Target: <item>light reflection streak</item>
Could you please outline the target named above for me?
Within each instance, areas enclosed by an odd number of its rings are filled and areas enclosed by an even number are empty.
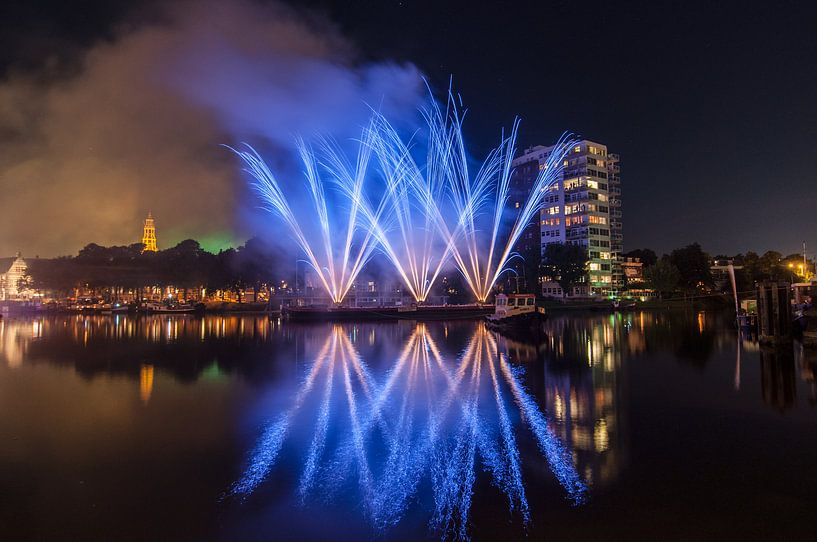
[[[491,363],[489,365],[496,403],[505,456],[507,464],[500,472],[502,476],[496,477],[497,481],[508,496],[511,511],[518,507],[523,516],[525,524],[529,522],[530,518],[527,500],[522,479],[519,453],[500,389],[496,373],[495,365]]]
[[[372,487],[371,486],[371,475],[365,449],[363,434],[360,427],[355,398],[351,383],[350,374],[345,354],[345,350],[341,350],[341,355],[343,363],[344,379],[345,390],[349,409],[350,423],[352,430],[355,453],[357,459],[359,472],[359,482],[364,495],[364,502],[371,502]]]
[[[330,404],[334,372],[334,356],[332,356],[322,399],[315,432],[308,452],[302,477],[299,486],[299,494],[303,500],[314,483],[314,478],[318,465],[319,459],[324,449],[330,415]]]
[[[511,388],[515,401],[522,412],[526,421],[536,437],[540,448],[549,463],[551,470],[555,475],[575,504],[580,504],[584,502],[587,489],[573,466],[570,451],[563,446],[550,427],[535,402],[522,387],[514,376],[511,368],[504,355],[500,354],[500,366]]]
[[[298,451],[298,440],[291,439],[295,457],[303,457],[304,466],[297,490],[303,503],[312,495],[331,496],[354,485],[359,493],[362,511],[379,530],[399,523],[427,480],[430,484],[434,505],[428,525],[445,536],[467,540],[470,510],[478,473],[485,472],[508,501],[509,512],[526,526],[531,522],[516,434],[530,429],[547,464],[573,504],[584,503],[587,489],[574,467],[570,449],[559,441],[538,405],[522,384],[522,371],[513,369],[489,331],[480,323],[459,356],[455,360],[443,354],[424,325],[418,323],[380,386],[375,373],[366,365],[347,335],[352,331],[339,324],[332,327],[291,407],[266,428],[252,451],[245,472],[232,488],[234,493],[246,498],[269,474],[294,426],[315,428],[306,450]],[[323,381],[322,393],[313,399],[315,409],[301,408],[321,377]],[[346,416],[332,416],[332,409],[342,407],[337,401],[346,402]],[[342,380],[340,395],[334,394],[335,371]],[[315,422],[301,421],[303,416],[317,416]],[[519,414],[511,417],[509,409],[517,409]]]
[[[314,385],[317,376],[326,359],[331,343],[327,342],[312,367],[303,386],[299,391],[294,400],[293,405],[274,422],[267,426],[251,454],[252,460],[239,480],[232,486],[232,493],[246,496],[253,492],[256,488],[267,476],[276,460],[289,428],[291,419],[301,406]]]

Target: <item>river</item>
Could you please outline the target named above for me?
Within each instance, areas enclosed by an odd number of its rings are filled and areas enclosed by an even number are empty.
[[[570,540],[730,540],[813,539],[817,488],[817,353],[795,347],[772,352],[737,334],[728,315],[701,312],[552,315],[540,336],[502,337],[475,321],[297,324],[255,316],[56,316],[0,319],[0,529],[5,540]]]

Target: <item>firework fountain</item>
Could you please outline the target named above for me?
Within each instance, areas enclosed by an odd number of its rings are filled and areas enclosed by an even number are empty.
[[[368,172],[372,144],[368,139],[375,133],[367,128],[363,133],[354,165],[348,165],[342,151],[328,139],[322,140],[318,153],[301,139],[297,143],[314,215],[303,221],[299,219],[276,177],[256,151],[247,144],[245,150],[232,149],[244,162],[246,172],[255,179],[253,185],[268,210],[279,216],[289,228],[294,239],[304,254],[307,262],[315,272],[322,285],[334,303],[341,304],[377,245],[373,229],[364,222],[361,212],[362,193]],[[333,183],[341,183],[350,189],[349,205],[331,205],[327,199],[326,189]],[[303,227],[303,222],[313,222],[317,218],[318,234],[313,236]],[[377,223],[380,215],[372,214],[369,221]],[[343,170],[329,165],[343,164]]]
[[[509,197],[512,163],[516,150],[516,140],[519,122],[515,120],[509,136],[502,138],[499,146],[492,150],[473,174],[464,140],[462,123],[464,115],[456,105],[456,101],[449,95],[448,106],[444,112],[433,103],[427,116],[432,148],[439,154],[440,175],[446,180],[448,198],[453,212],[445,213],[437,203],[437,196],[428,184],[414,183],[421,202],[434,208],[435,223],[444,238],[460,273],[479,302],[486,302],[494,286],[502,274],[510,270],[508,265],[517,255],[513,249],[526,227],[533,221],[544,206],[544,196],[561,177],[564,158],[576,140],[564,134],[553,148],[511,224],[507,226],[505,212]]]
[[[422,166],[415,158],[417,133],[405,141],[388,119],[376,112],[361,134],[355,159],[351,161],[333,140],[322,138],[317,152],[300,140],[299,147],[314,213],[318,220],[319,234],[310,236],[304,229],[273,172],[251,147],[237,152],[267,208],[283,219],[331,299],[340,305],[375,249],[379,248],[393,266],[405,286],[418,303],[426,300],[449,257],[478,301],[486,302],[493,288],[517,254],[512,251],[527,225],[536,220],[544,204],[544,195],[561,177],[563,159],[575,141],[564,135],[553,148],[523,203],[512,218],[506,213],[518,125],[516,120],[510,132],[477,168],[472,168],[463,135],[463,113],[450,93],[445,109],[432,100],[425,112],[425,157]],[[329,206],[325,192],[331,186],[342,200]],[[369,167],[375,155],[378,168]]]

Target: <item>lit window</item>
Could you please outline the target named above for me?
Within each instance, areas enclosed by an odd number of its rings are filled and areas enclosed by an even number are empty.
[[[581,149],[582,148],[578,145],[574,147],[574,151],[575,153],[579,153]]]

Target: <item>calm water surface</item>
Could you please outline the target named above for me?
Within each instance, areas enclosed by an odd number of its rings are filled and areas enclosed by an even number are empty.
[[[0,322],[0,529],[4,540],[545,540],[774,540],[789,537],[814,541],[817,504],[817,351],[767,351],[737,336],[727,317],[712,313],[644,313],[552,317],[540,337],[502,338],[475,322],[298,325],[255,317],[68,317],[6,318]]]

